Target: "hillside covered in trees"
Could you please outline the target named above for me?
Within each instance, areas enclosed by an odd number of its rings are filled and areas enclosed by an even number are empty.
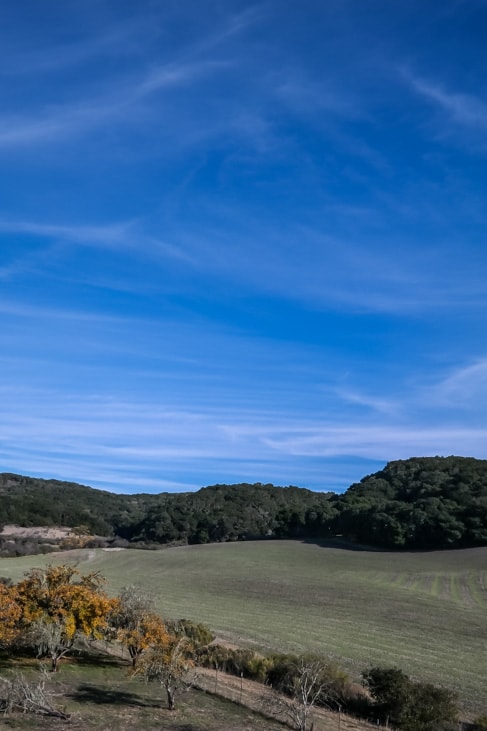
[[[416,458],[391,462],[382,470],[353,485],[343,494],[319,493],[296,487],[279,487],[261,484],[215,485],[192,493],[173,493],[120,495],[71,483],[0,473],[0,524],[12,523],[26,526],[43,525],[63,525],[110,538],[124,539],[134,545],[200,543],[268,538],[330,539],[338,537],[355,542],[388,549],[433,549],[487,545],[487,460],[451,456]]]

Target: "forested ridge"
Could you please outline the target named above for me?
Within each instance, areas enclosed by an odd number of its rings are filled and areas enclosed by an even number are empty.
[[[109,538],[125,539],[132,545],[148,545],[215,542],[260,538],[343,539],[381,548],[404,549],[432,549],[487,545],[487,460],[452,456],[415,458],[390,462],[383,470],[365,477],[342,494],[314,492],[303,488],[256,484],[218,485],[202,488],[198,492],[120,495],[72,483],[28,477],[5,473],[0,474],[0,524],[12,523],[26,526],[43,525],[47,526],[64,525]]]

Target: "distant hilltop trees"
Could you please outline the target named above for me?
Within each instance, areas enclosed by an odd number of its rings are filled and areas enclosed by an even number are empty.
[[[297,487],[278,487],[268,484],[213,485],[194,492],[120,495],[72,483],[41,479],[4,473],[0,475],[0,524],[15,524],[25,526],[65,526],[73,528],[79,535],[96,535],[123,545],[148,547],[270,538],[282,538],[347,541],[383,549],[413,549],[426,550],[487,545],[487,460],[452,456],[415,458],[391,462],[383,470],[365,477],[342,494],[320,493]],[[1,539],[0,551],[7,553],[5,539]]]

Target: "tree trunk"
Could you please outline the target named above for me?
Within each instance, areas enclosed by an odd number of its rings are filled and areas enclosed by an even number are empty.
[[[175,710],[174,690],[170,687],[166,687],[168,705],[168,709],[171,711]]]

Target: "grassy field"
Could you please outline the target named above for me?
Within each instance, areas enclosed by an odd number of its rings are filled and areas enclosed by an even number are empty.
[[[187,618],[205,622],[222,637],[262,650],[315,651],[328,654],[341,662],[357,677],[362,669],[374,664],[397,666],[419,679],[442,684],[458,691],[465,707],[478,711],[487,711],[487,549],[423,553],[398,553],[355,551],[289,541],[274,541],[191,546],[152,552],[131,550],[115,552],[84,550],[61,555],[0,560],[0,574],[18,580],[28,568],[55,561],[78,562],[82,571],[99,570],[108,578],[110,591],[116,593],[120,587],[133,583],[143,585],[156,596],[159,610],[166,616]]]

